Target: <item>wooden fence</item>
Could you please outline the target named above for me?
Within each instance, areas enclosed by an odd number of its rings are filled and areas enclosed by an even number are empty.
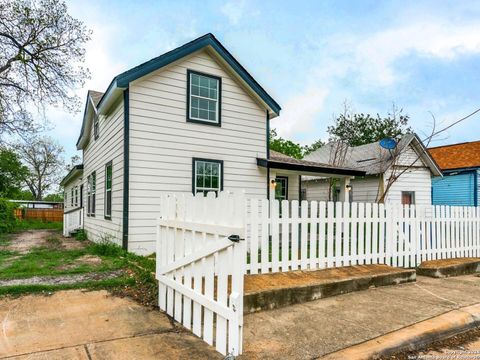
[[[63,222],[63,209],[42,209],[22,208],[18,208],[14,210],[15,216],[20,219],[26,219],[39,220],[45,222]]]
[[[363,264],[384,264],[401,267],[415,267],[425,260],[465,257],[475,257],[480,255],[480,210],[475,207],[423,206],[392,204],[352,203],[304,201],[273,201],[269,204],[268,200],[250,199],[247,204],[247,273],[282,272],[301,269],[316,269]]]

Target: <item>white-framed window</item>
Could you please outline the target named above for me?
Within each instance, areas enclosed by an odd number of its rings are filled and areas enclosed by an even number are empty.
[[[77,207],[79,205],[78,202],[78,186],[75,186],[75,206]]]
[[[199,73],[188,69],[187,74],[188,93],[187,96],[187,121],[203,123],[220,126],[221,120],[221,78],[215,76]]]
[[[72,186],[71,191],[71,195],[70,204],[72,208],[74,205],[74,189]]]
[[[213,191],[218,194],[219,191],[223,190],[223,161],[219,160],[204,159],[194,158],[193,161],[192,177],[193,193],[203,192],[205,194],[211,191]]]
[[[92,172],[87,178],[87,215],[90,216],[95,216],[96,200],[96,172]]]
[[[111,219],[112,209],[112,180],[113,172],[112,163],[111,161],[105,165],[105,190],[104,215],[106,219]]]

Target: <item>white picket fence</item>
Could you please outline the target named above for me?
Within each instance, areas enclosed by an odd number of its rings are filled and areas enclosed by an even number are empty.
[[[283,272],[302,269],[317,269],[364,264],[385,264],[401,267],[415,267],[425,260],[480,256],[480,212],[477,207],[407,206],[387,204],[291,201],[270,201],[266,199],[245,199],[244,195],[221,192],[217,198],[214,193],[196,196],[168,194],[161,197],[161,212],[157,225],[157,263],[156,276],[159,283],[159,307],[222,354],[238,355],[242,353],[244,274]]]
[[[221,193],[218,198],[212,193],[207,196],[169,195],[161,196],[161,212],[157,228],[157,266],[156,275],[159,282],[159,306],[177,321],[209,344],[214,346],[222,355],[231,354],[235,356],[242,352],[243,304],[243,276],[245,272],[245,241],[233,242],[227,238],[231,235],[237,235],[239,239],[245,238],[244,211],[245,198],[241,195]]]
[[[398,204],[344,203],[306,201],[274,201],[250,199],[247,204],[247,274],[282,272],[301,269],[316,269],[363,264],[384,264],[401,267],[415,267],[425,260],[479,256],[480,242],[480,211],[474,207],[424,206],[405,206]]]

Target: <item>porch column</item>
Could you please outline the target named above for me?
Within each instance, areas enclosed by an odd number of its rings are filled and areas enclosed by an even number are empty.
[[[346,187],[350,185],[350,177],[345,177],[340,179],[340,186],[339,201],[342,202],[348,202],[349,200],[349,189]]]

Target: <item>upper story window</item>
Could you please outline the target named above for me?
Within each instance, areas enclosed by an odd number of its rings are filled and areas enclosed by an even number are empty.
[[[93,128],[94,132],[94,139],[97,140],[99,136],[99,116],[97,113],[94,118],[94,124]]]
[[[215,160],[201,159],[193,158],[193,174],[192,178],[193,182],[193,193],[203,192],[205,194],[212,191],[218,194],[223,188],[223,161],[219,160]]]
[[[220,126],[221,122],[221,78],[188,70],[187,73],[187,86],[188,90],[187,99],[187,121],[203,123],[213,125]]]

